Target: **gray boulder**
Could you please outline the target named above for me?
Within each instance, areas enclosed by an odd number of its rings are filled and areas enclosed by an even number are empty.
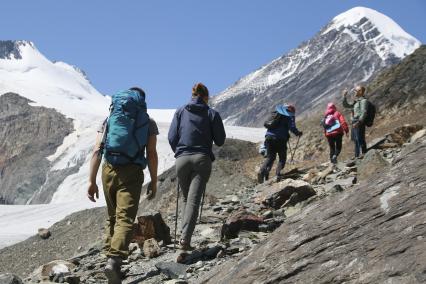
[[[0,274],[0,284],[23,284],[22,280],[17,276],[13,274],[7,273],[5,274]]]
[[[71,273],[76,266],[76,265],[70,262],[63,260],[55,260],[41,266],[37,269],[31,274],[31,279],[34,281],[45,281],[50,280],[56,282],[60,281],[60,279],[64,279],[68,277],[72,276]]]
[[[43,228],[39,228],[38,230],[38,234],[40,237],[40,238],[44,239],[48,239],[51,235],[51,233],[49,229]]]
[[[181,275],[185,275],[188,267],[187,265],[182,264],[174,262],[160,262],[156,264],[155,265],[155,266],[160,272],[164,274],[170,278],[176,279],[177,278]]]
[[[361,161],[358,166],[358,178],[360,181],[365,180],[375,173],[388,165],[386,161],[377,150],[372,149],[366,153],[364,157]]]

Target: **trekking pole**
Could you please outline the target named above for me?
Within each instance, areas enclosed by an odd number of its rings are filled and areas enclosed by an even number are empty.
[[[203,192],[201,206],[199,217],[199,225],[201,222],[201,220],[203,208],[205,193],[205,189]]]
[[[179,183],[178,181],[177,191],[176,208],[175,220],[175,224],[174,241],[174,249],[176,249],[176,245],[177,231],[178,212],[179,195],[180,189]]]
[[[300,137],[299,135],[296,143],[296,145],[292,154],[290,163],[293,163],[293,159],[299,143]]]

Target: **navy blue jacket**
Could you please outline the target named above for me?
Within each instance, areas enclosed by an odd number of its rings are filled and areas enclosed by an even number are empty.
[[[192,99],[190,103],[180,108],[176,111],[170,127],[169,129],[168,136],[169,143],[174,153],[176,158],[180,156],[201,153],[209,155],[213,162],[215,158],[212,151],[213,141],[216,145],[221,146],[224,144],[226,136],[222,120],[218,112],[212,109],[200,98],[198,97]]]
[[[289,130],[295,134],[296,135],[297,135],[301,132],[296,128],[295,118],[295,114],[288,111],[285,107],[286,106],[277,106],[275,111],[281,114],[281,118],[277,127],[273,129],[268,129],[265,135],[265,137],[273,137],[279,139],[288,140],[289,138]]]

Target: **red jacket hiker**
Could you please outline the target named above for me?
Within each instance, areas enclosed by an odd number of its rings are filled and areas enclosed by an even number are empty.
[[[338,120],[340,124],[340,127],[328,133],[325,129],[324,132],[326,137],[333,137],[339,135],[337,134],[342,134],[346,133],[346,135],[349,131],[349,129],[344,117],[341,113],[336,110],[336,106],[332,103],[327,104],[327,109],[325,113],[325,121],[330,114],[334,119]]]

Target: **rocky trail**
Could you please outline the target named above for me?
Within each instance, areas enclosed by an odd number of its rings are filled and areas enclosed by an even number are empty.
[[[182,264],[176,263],[177,252],[173,245],[176,193],[174,168],[168,171],[160,177],[159,193],[154,202],[141,201],[139,219],[135,225],[135,238],[129,249],[133,251],[122,268],[125,283],[330,283],[385,282],[392,279],[400,283],[420,283],[426,280],[426,241],[426,226],[425,165],[426,131],[420,126],[412,125],[398,128],[369,144],[370,151],[361,159],[342,161],[335,165],[327,163],[305,168],[288,165],[286,174],[278,178],[274,177],[262,184],[255,184],[253,170],[255,164],[259,162],[255,145],[248,142],[229,140],[223,149],[215,149],[217,158],[207,190],[201,219],[195,230],[192,244],[195,248]],[[103,209],[95,212],[76,213],[50,228],[51,237],[43,241],[39,236],[0,251],[0,267],[7,266],[6,262],[15,263],[14,257],[24,257],[22,249],[25,245],[29,262],[22,261],[19,268],[9,268],[11,272],[17,273],[25,283],[108,283],[103,272],[106,261],[101,252]],[[15,276],[4,273],[0,278],[0,283],[21,283],[10,280]],[[29,274],[31,258],[42,265]],[[90,238],[82,237],[80,242],[73,241],[71,234],[77,239],[91,229]],[[33,254],[45,254],[45,258],[39,258]],[[1,272],[9,272],[2,267]]]

